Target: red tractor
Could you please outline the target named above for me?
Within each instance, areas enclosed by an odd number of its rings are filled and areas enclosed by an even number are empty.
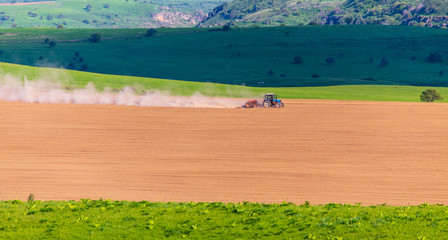
[[[245,103],[244,107],[248,108],[259,107],[274,107],[279,108],[284,107],[284,103],[279,99],[277,98],[277,94],[271,93],[266,93],[264,97],[263,104],[261,104],[256,100],[250,100]]]

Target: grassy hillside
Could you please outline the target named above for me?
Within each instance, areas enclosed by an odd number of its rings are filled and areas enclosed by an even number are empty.
[[[278,204],[238,203],[163,203],[98,200],[65,201],[52,201],[44,202],[38,201],[22,202],[14,199],[14,201],[0,201],[0,237],[7,239],[31,239],[40,238],[63,239],[160,239],[164,238],[173,239],[340,239],[443,239],[446,235],[448,224],[446,216],[447,206],[426,204],[406,207],[345,205],[333,204],[312,206],[307,204],[297,205],[288,203]]]
[[[217,97],[224,97],[247,98],[260,97],[269,92],[274,92],[278,94],[280,98],[287,99],[317,99],[340,100],[394,101],[409,102],[418,102],[420,94],[426,87],[366,85],[353,85],[321,87],[298,87],[276,88],[248,87],[233,85],[181,81],[138,77],[96,74],[69,70],[46,68],[37,68],[4,63],[0,63],[0,83],[5,82],[8,74],[16,79],[41,80],[56,82],[69,89],[78,88],[82,88],[88,83],[92,81],[99,91],[107,87],[114,89],[120,89],[126,86],[132,86],[141,92],[149,90],[158,90],[171,93],[173,95],[179,95],[190,96],[197,92],[201,93],[206,96]],[[443,102],[448,102],[448,88],[438,87],[437,89],[445,99]]]
[[[279,0],[275,1],[267,0],[234,0],[232,1],[223,3],[215,8],[209,13],[208,17],[203,20],[200,26],[204,27],[221,26],[225,24],[230,24],[234,26],[276,26],[285,25],[289,26],[304,25],[314,21],[320,16],[324,15],[327,12],[331,12],[344,2],[344,0],[309,0],[305,1],[289,0]]]
[[[248,26],[252,25],[265,26],[275,26],[284,25],[291,26],[303,24],[316,24],[339,25],[355,24],[356,25],[409,25],[446,27],[448,23],[447,11],[448,9],[448,3],[443,0],[390,0],[386,1],[370,0],[280,0],[276,1],[268,0],[232,0],[234,1],[224,3],[215,8],[201,24],[201,26],[221,26],[225,24],[229,24],[237,26]]]
[[[27,65],[60,67],[99,73],[218,83],[264,87],[282,87],[348,85],[405,85],[428,86],[448,86],[448,50],[446,46],[447,31],[440,29],[394,26],[304,26],[300,27],[259,28],[232,28],[229,32],[217,31],[211,32],[204,28],[184,29],[158,29],[157,35],[150,37],[141,37],[146,33],[146,29],[82,29],[5,29],[0,31],[0,61]],[[94,33],[99,33],[103,39],[98,43],[92,43],[87,40]],[[43,42],[46,38],[57,43],[53,48]],[[296,56],[301,61],[295,62]]]
[[[0,28],[23,27],[52,27],[54,28],[58,26],[66,28],[127,28],[171,27],[191,27],[197,25],[207,13],[210,9],[224,1],[218,0],[200,0],[190,1],[174,0],[166,1],[154,0],[150,1],[142,0],[102,0],[90,1],[68,0],[55,0],[50,2],[45,2],[29,5],[2,5],[0,9]]]

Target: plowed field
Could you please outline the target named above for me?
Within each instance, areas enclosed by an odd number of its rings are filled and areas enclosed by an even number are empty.
[[[232,202],[249,201],[266,203],[288,201],[296,203],[349,203],[403,205],[425,203],[448,203],[448,104],[336,101],[298,100],[286,100],[286,109],[211,109],[135,107],[104,105],[35,104],[0,102],[0,199],[25,199],[32,192],[37,200],[100,199],[164,201],[219,201]]]

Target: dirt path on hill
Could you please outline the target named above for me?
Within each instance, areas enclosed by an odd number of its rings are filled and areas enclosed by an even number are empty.
[[[328,202],[401,205],[425,203],[448,203],[448,104],[299,100],[286,100],[286,109],[203,109],[111,106],[101,105],[35,104],[0,102],[0,199],[25,199],[31,192],[40,200],[58,200],[92,198],[161,201],[228,201],[278,202],[287,201],[298,203],[309,201],[313,204]]]

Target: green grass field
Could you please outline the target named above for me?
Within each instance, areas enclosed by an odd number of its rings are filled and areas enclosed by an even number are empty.
[[[92,82],[96,87],[100,91],[107,87],[114,89],[121,89],[126,86],[130,86],[134,87],[139,91],[158,90],[168,92],[174,95],[190,96],[197,92],[206,96],[217,97],[225,97],[246,98],[259,97],[268,92],[274,92],[278,94],[280,98],[291,99],[313,99],[346,100],[383,101],[416,102],[421,101],[419,97],[422,91],[428,87],[385,85],[353,85],[318,87],[291,87],[269,88],[219,84],[148,78],[114,75],[107,75],[68,70],[49,68],[40,68],[4,63],[0,63],[0,72],[4,77],[7,73],[17,79],[23,80],[25,77],[29,80],[37,80],[41,79],[60,83],[63,87],[74,88],[81,88],[85,87],[87,83]],[[444,102],[448,102],[448,88],[442,87],[435,87],[445,98]]]
[[[158,29],[158,35],[151,37],[141,37],[147,29],[94,29],[6,29],[0,31],[1,50],[0,61],[35,66],[70,67],[78,70],[85,64],[89,72],[205,82],[264,87],[296,87],[350,85],[403,85],[426,86],[448,86],[448,65],[444,62],[429,63],[425,60],[430,53],[437,52],[441,55],[443,61],[448,61],[448,51],[446,47],[447,32],[443,29],[395,26],[305,26],[301,27],[265,28],[235,28],[228,32],[210,32],[205,29]],[[104,40],[98,43],[91,43],[87,41],[92,33],[100,33]],[[45,38],[56,41],[56,45],[53,49],[43,43]],[[302,58],[302,64],[293,64],[295,55]],[[83,58],[82,63],[74,59],[76,51]],[[327,57],[335,59],[333,64],[326,64]],[[387,60],[387,65],[380,67],[382,58]],[[313,78],[313,73],[319,76]]]
[[[222,1],[206,0],[184,1],[170,0],[172,1],[156,1],[134,0],[130,1],[118,0],[100,0],[90,1],[68,0],[58,0],[50,2],[42,1],[43,3],[28,5],[2,5],[0,12],[0,28],[9,28],[13,27],[20,28],[24,27],[28,28],[33,27],[50,27],[54,28],[59,25],[65,28],[143,28],[166,26],[166,25],[180,27],[194,27],[207,12],[216,6]],[[154,14],[165,12],[171,18],[169,22],[163,21],[153,18]],[[183,17],[179,17],[176,13],[183,14]]]
[[[447,239],[448,223],[446,206],[424,204],[417,206],[394,207],[385,205],[371,206],[333,204],[321,205],[296,205],[292,204],[226,203],[217,202],[211,203],[165,203],[98,200],[64,201],[40,201],[22,202],[14,199],[14,201],[0,201],[0,238],[5,239],[178,239],[328,239],[332,240],[351,239],[414,239],[418,240],[429,239]]]

